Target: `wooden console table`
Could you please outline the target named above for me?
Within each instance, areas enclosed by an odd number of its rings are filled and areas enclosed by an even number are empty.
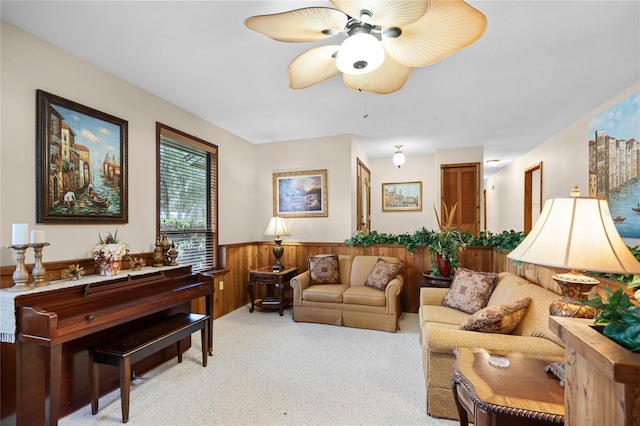
[[[565,425],[570,426],[591,426],[610,425],[631,426],[640,425],[640,354],[634,353],[619,345],[591,327],[593,320],[550,316],[549,327],[565,344],[565,402],[566,416]]]
[[[250,278],[247,287],[251,303],[250,312],[253,312],[255,307],[266,309],[278,309],[280,316],[283,316],[284,309],[292,300],[286,296],[285,289],[289,285],[289,281],[297,275],[297,268],[293,267],[279,271],[275,271],[269,266],[250,271]],[[255,300],[253,288],[256,283],[263,284],[267,287],[267,297],[261,299]],[[274,287],[277,291],[277,296],[272,295]]]
[[[205,297],[210,331],[213,317],[213,277],[192,273],[189,265],[172,268],[150,268],[128,275],[123,274],[113,277],[89,276],[76,282],[62,281],[31,291],[10,294],[3,290],[0,298],[4,305],[9,298],[13,309],[3,309],[2,316],[11,321],[15,315],[15,343],[1,343],[2,402],[0,422],[4,425],[57,424],[59,415],[67,414],[89,403],[88,362],[87,348],[111,338],[123,335],[133,329],[153,323],[176,313],[190,312],[190,301]],[[174,348],[151,356],[135,366],[138,373],[147,370],[176,355]],[[101,375],[100,390],[104,392],[117,387],[118,373],[106,369]],[[209,334],[208,351],[212,353],[212,340]],[[184,347],[189,348],[190,338]]]
[[[462,426],[468,426],[468,413],[473,415],[476,426],[500,425],[505,426],[562,425],[564,421],[564,392],[555,376],[544,371],[545,366],[552,362],[562,362],[562,357],[535,355],[462,347],[455,350],[456,358],[452,383],[452,388]],[[498,368],[489,364],[489,358],[493,355],[504,357],[510,362],[508,368]]]

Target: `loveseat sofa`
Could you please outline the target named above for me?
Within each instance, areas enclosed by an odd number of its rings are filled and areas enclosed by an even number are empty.
[[[423,366],[427,393],[426,402],[427,412],[430,416],[457,419],[458,415],[452,393],[451,382],[455,357],[453,351],[457,347],[476,347],[533,354],[543,354],[564,356],[563,342],[548,329],[549,306],[559,295],[512,273],[504,272],[498,274],[495,286],[487,295],[486,308],[474,314],[462,311],[442,304],[450,289],[444,288],[421,288],[419,315]],[[512,331],[505,333],[509,329],[495,330],[495,323],[484,332],[459,329],[462,325],[474,327],[479,322],[483,326],[487,325],[485,312],[500,312],[506,305],[518,310],[515,319],[510,315],[511,320],[499,322],[497,327],[518,325]],[[454,276],[452,290],[457,280]],[[485,320],[473,321],[481,317]]]
[[[293,292],[293,321],[321,323],[393,332],[397,330],[398,320],[401,310],[399,297],[403,286],[402,263],[394,257],[331,255],[320,255],[309,258],[309,270],[293,278],[290,282]]]

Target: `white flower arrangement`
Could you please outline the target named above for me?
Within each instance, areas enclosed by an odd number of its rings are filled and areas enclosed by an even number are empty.
[[[118,243],[112,243],[106,244],[97,245],[92,248],[90,252],[93,257],[95,261],[104,261],[121,260],[128,254],[129,250],[128,246],[126,244]]]
[[[90,253],[94,260],[96,268],[101,275],[117,275],[120,271],[121,266],[119,262],[129,254],[129,247],[125,244],[120,242],[117,236],[117,229],[114,234],[108,233],[104,239],[99,235],[98,243],[90,249]]]

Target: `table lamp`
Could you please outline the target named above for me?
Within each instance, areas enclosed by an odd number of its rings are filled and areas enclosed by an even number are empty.
[[[268,225],[263,234],[266,236],[275,236],[274,243],[275,241],[275,246],[273,248],[273,252],[276,262],[272,267],[272,271],[279,271],[284,269],[284,265],[282,264],[280,260],[283,254],[284,249],[281,245],[282,240],[279,236],[289,236],[291,235],[287,229],[286,225],[283,218],[276,216],[271,218]]]
[[[596,314],[596,309],[580,303],[581,294],[599,283],[594,277],[583,275],[580,271],[589,271],[619,274],[640,274],[640,264],[631,252],[618,233],[612,218],[606,198],[579,197],[579,189],[575,186],[570,197],[560,197],[547,200],[539,218],[526,239],[506,256],[513,260],[553,267],[570,269],[570,272],[557,274],[552,277],[561,287],[563,296],[550,304],[550,315],[569,317],[594,318]]]

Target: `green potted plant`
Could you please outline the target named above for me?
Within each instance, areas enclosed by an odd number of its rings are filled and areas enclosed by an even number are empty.
[[[430,236],[428,247],[434,255],[432,259],[432,275],[450,276],[453,269],[459,266],[459,254],[466,245],[460,230],[453,226],[453,222],[457,206],[456,202],[450,211],[444,203],[442,218],[440,218],[434,204],[434,210],[439,229]]]
[[[595,324],[602,323],[606,324],[601,331],[603,335],[609,338],[624,347],[634,352],[640,352],[640,307],[633,303],[628,293],[619,285],[615,291],[608,287],[603,287],[606,294],[606,301],[598,292],[590,292],[586,294],[592,297],[590,300],[583,300],[582,302],[599,310],[595,320]]]

